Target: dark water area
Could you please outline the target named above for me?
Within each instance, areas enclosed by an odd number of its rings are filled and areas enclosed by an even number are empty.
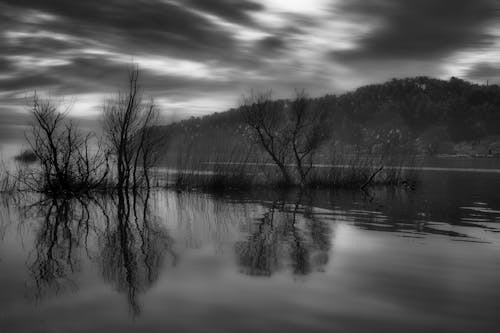
[[[67,200],[46,199],[36,196],[2,197],[0,201],[0,332],[256,332],[429,332],[500,332],[498,312],[500,300],[500,177],[495,172],[422,172],[416,188],[371,188],[367,194],[360,191],[310,191],[305,193],[261,191],[216,194],[156,191],[147,196],[118,195]]]

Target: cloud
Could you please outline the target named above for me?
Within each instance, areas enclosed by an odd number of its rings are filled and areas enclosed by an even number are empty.
[[[33,0],[0,0],[0,93],[3,97],[0,106],[18,106],[24,103],[23,97],[36,89],[48,92],[55,96],[67,95],[71,96],[114,93],[121,88],[125,81],[128,68],[132,62],[140,63],[144,89],[155,98],[169,93],[179,96],[191,96],[198,91],[205,92],[230,89],[234,84],[224,79],[224,75],[237,77],[237,73],[258,65],[258,57],[247,56],[248,50],[242,48],[234,32],[205,14],[211,14],[233,22],[251,23],[250,13],[261,10],[263,6],[249,0],[241,1],[179,1],[147,0],[139,1],[93,0],[74,2],[58,0],[37,1]],[[148,65],[152,62],[156,67]]]
[[[38,88],[42,88],[47,87],[59,83],[60,81],[53,77],[44,73],[40,73],[42,74],[37,74],[25,76],[16,76],[5,78],[0,78],[0,90],[5,92],[6,91],[12,91],[24,89],[28,89],[29,90]]]
[[[115,50],[119,49],[130,54],[144,54],[162,52],[184,57],[199,57],[202,53],[204,58],[218,59],[231,53],[221,51],[234,48],[236,43],[230,33],[201,15],[193,12],[179,4],[156,0],[137,1],[99,0],[91,0],[72,2],[61,0],[42,1],[30,0],[4,0],[8,7],[3,16],[8,16],[16,21],[17,25],[11,24],[9,29],[42,29],[87,41],[91,44],[99,44]],[[34,10],[45,15],[49,15],[49,19],[26,25],[26,16],[29,10]]]
[[[198,9],[217,16],[228,21],[241,24],[253,25],[254,21],[250,14],[264,10],[264,6],[257,2],[245,0],[188,0],[187,5],[195,9]]]
[[[19,108],[14,107],[10,107],[0,106],[0,143],[8,141],[14,139],[20,140],[24,138],[24,131],[29,120],[26,113],[20,112]]]
[[[266,37],[262,39],[257,42],[257,47],[260,52],[267,55],[276,53],[286,49],[287,47],[286,43],[285,38],[280,37],[275,35],[267,37]]]
[[[0,72],[5,72],[13,69],[13,65],[12,62],[7,59],[3,58],[0,58]]]
[[[337,15],[356,21],[360,26],[365,25],[369,26],[366,32],[357,37],[356,46],[351,49],[332,53],[335,60],[349,62],[363,60],[386,60],[403,59],[418,60],[441,59],[456,51],[472,48],[480,48],[490,46],[494,41],[495,37],[488,31],[488,27],[500,17],[500,7],[497,0],[414,0],[410,1],[394,0],[351,0],[343,2],[335,8]]]
[[[482,81],[489,80],[493,83],[500,83],[500,63],[478,63],[468,69],[465,75],[466,78],[477,81]]]

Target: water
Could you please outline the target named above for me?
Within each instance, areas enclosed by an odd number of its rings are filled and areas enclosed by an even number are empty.
[[[423,173],[421,184],[415,189],[372,189],[370,193],[317,191],[307,193],[258,191],[217,195],[155,191],[149,197],[135,198],[128,196],[85,198],[69,200],[42,200],[36,196],[2,197],[0,205],[0,332],[179,332],[336,332],[428,332],[499,332],[498,311],[500,296],[500,178],[494,172],[434,172]]]

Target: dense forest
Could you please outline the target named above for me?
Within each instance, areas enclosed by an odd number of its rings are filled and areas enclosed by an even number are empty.
[[[425,77],[396,79],[380,84],[369,85],[341,95],[328,95],[308,100],[310,104],[327,111],[325,121],[329,129],[330,140],[323,150],[331,149],[335,146],[354,147],[370,153],[385,151],[410,151],[420,154],[461,153],[460,148],[468,144],[482,147],[480,153],[498,153],[497,136],[500,136],[500,87],[496,85],[477,85],[454,77],[447,81]],[[193,118],[155,129],[160,133],[169,133],[170,151],[178,149],[198,149],[204,152],[211,151],[234,151],[239,144],[246,145],[242,140],[247,129],[242,117],[242,111],[240,107],[228,111],[197,118]],[[284,100],[277,100],[273,102],[285,108],[290,101]]]

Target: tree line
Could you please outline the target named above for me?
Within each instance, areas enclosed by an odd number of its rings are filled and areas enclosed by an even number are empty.
[[[332,144],[338,142],[359,147],[365,151],[376,150],[417,150],[426,153],[430,146],[445,141],[454,143],[464,141],[478,141],[488,137],[500,135],[500,87],[496,85],[478,85],[456,78],[442,80],[425,77],[394,79],[384,83],[368,85],[340,95],[330,95],[314,98],[306,98],[309,104],[320,104],[326,109],[324,119],[330,128]],[[191,136],[212,137],[218,132],[224,132],[220,136],[239,138],[243,132],[241,125],[243,121],[241,115],[244,111],[244,105],[225,112],[197,118],[188,119],[165,127],[163,131],[174,133],[176,137],[188,132]],[[276,103],[285,104],[291,100],[277,100]]]
[[[32,103],[33,126],[27,137],[32,151],[40,165],[38,169],[20,172],[19,178],[27,189],[50,193],[79,192],[114,189],[133,190],[151,187],[151,167],[163,163],[172,150],[185,151],[185,147],[201,146],[197,153],[202,161],[208,151],[224,154],[230,148],[248,156],[261,156],[279,170],[282,184],[304,186],[308,185],[315,164],[327,162],[324,154],[342,145],[348,147],[347,153],[360,152],[367,154],[389,154],[414,153],[418,142],[476,140],[491,135],[500,135],[500,88],[495,85],[477,85],[455,78],[446,81],[422,77],[392,80],[385,83],[366,86],[345,94],[311,98],[304,90],[297,90],[291,99],[274,99],[271,91],[253,91],[242,97],[240,105],[236,109],[199,118],[193,118],[166,126],[156,126],[159,112],[152,99],[145,98],[139,84],[139,69],[135,66],[129,73],[126,90],[105,101],[102,110],[102,128],[104,135],[100,138],[94,133],[84,133],[68,119],[68,111],[53,101],[34,95]],[[365,174],[360,182],[364,184],[372,179],[375,174]],[[380,172],[381,165],[369,166]]]

